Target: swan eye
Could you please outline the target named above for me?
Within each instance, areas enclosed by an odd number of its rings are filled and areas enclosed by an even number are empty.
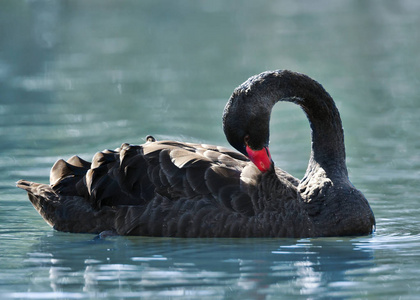
[[[249,135],[245,135],[244,140],[244,144],[248,146],[249,139],[250,139]]]

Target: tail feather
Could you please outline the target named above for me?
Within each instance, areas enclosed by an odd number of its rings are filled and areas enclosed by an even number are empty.
[[[67,196],[59,195],[48,185],[31,182],[24,180],[19,180],[16,186],[27,191],[29,198],[34,207],[45,220],[49,224],[56,230],[68,232],[89,233],[99,233],[106,230],[114,230],[115,210],[110,207],[103,208],[99,211],[92,208],[90,204],[83,198],[79,196]]]

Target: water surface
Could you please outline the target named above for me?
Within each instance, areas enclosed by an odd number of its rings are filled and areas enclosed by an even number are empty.
[[[232,1],[141,1],[6,1],[0,3],[0,292],[1,299],[67,299],[102,298],[199,299],[360,298],[414,299],[419,294],[420,230],[418,195],[420,172],[420,92],[419,52],[420,4],[416,1],[273,1],[265,3],[244,0],[240,6]],[[153,134],[156,138],[198,142],[228,146],[221,128],[221,117],[224,106],[234,88],[250,76],[270,69],[289,69],[305,73],[322,83],[337,102],[343,120],[350,180],[366,195],[376,216],[377,232],[368,237],[301,239],[179,239],[136,237],[113,237],[98,241],[91,235],[54,232],[32,207],[25,194],[13,186],[20,178],[48,183],[49,169],[56,160],[77,154],[89,161],[97,150],[117,148],[122,143],[142,143],[146,135]],[[309,126],[303,113],[289,102],[275,106],[271,122],[271,151],[276,164],[297,177],[302,177],[306,168],[310,146]]]

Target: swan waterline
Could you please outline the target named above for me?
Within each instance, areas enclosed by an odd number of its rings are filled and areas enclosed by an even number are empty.
[[[91,164],[75,155],[66,161],[59,159],[51,169],[49,185],[20,180],[16,186],[27,191],[30,201],[43,218],[56,230],[77,233],[91,233],[112,232],[119,235],[160,236],[173,237],[312,237],[369,235],[375,230],[375,218],[367,200],[349,181],[345,158],[344,136],[340,116],[333,100],[320,84],[306,75],[285,70],[263,72],[250,78],[235,89],[224,110],[223,117],[223,129],[228,141],[239,153],[219,146],[168,141],[157,141],[149,135],[145,144],[139,145],[124,144],[115,150],[105,150],[94,155]],[[272,108],[278,101],[289,101],[301,106],[310,123],[312,143],[308,168],[301,181],[274,165],[269,152],[269,122]]]

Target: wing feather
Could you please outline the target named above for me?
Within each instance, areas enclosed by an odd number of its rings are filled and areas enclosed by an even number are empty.
[[[114,150],[106,150],[96,153],[90,163],[75,155],[66,161],[58,160],[52,169],[50,179],[52,185],[51,189],[55,203],[61,199],[76,199],[79,206],[84,209],[84,214],[95,214],[96,219],[102,210],[107,211],[106,215],[114,215],[113,229],[123,235],[184,236],[211,235],[216,232],[221,235],[239,236],[241,228],[235,226],[228,228],[223,227],[229,214],[251,216],[255,214],[253,205],[241,175],[244,168],[251,163],[246,157],[222,147],[207,145],[164,141],[160,142],[151,142],[138,146],[124,144]],[[74,224],[60,224],[61,228],[76,228]],[[54,224],[55,215],[48,213],[50,223]],[[70,205],[70,200],[63,200],[63,205]],[[79,211],[72,205],[70,211]],[[69,221],[78,219],[77,215],[69,219]]]

